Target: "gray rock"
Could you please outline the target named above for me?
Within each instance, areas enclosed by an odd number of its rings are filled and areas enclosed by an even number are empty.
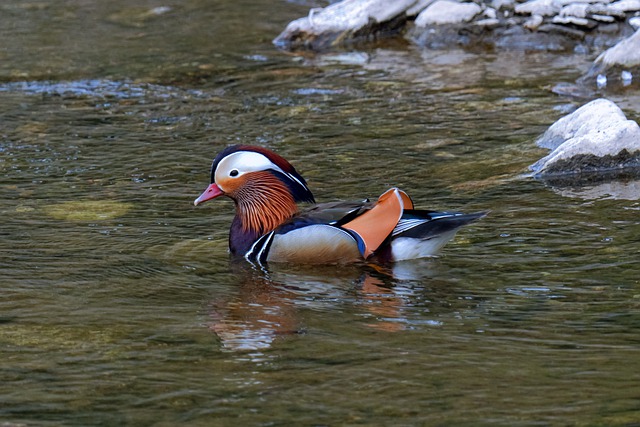
[[[500,21],[498,19],[494,18],[488,18],[479,20],[473,22],[473,25],[488,28],[495,28],[499,26],[500,25]]]
[[[387,0],[344,0],[338,3],[334,3],[324,8],[312,9],[307,17],[297,19],[291,22],[279,36],[274,39],[274,44],[279,47],[293,50],[303,48],[322,50],[343,43],[347,40],[369,39],[378,37],[388,34],[396,34],[403,28],[408,18],[407,11],[420,3],[420,0],[395,0],[391,3]]]
[[[575,4],[582,3],[591,4],[595,3],[600,4],[607,4],[611,3],[612,0],[556,0],[557,3],[561,6],[565,6],[571,4]]]
[[[578,26],[588,27],[593,26],[590,20],[584,18],[573,16],[562,16],[558,15],[552,19],[552,23],[557,24],[572,24]]]
[[[598,56],[585,76],[580,79],[579,83],[592,86],[596,84],[601,88],[608,86],[629,86],[635,80],[640,80],[640,28],[634,34],[618,43]]]
[[[613,16],[596,14],[589,15],[589,17],[596,21],[597,21],[605,23],[611,23],[615,22],[615,18]]]
[[[414,24],[419,27],[424,27],[432,25],[457,24],[471,21],[474,17],[483,10],[477,3],[462,3],[450,0],[437,0],[421,12],[417,17]]]
[[[416,16],[428,6],[437,0],[418,0],[413,6],[409,7],[406,11],[407,16],[412,16],[410,17]]]
[[[560,119],[549,128],[536,143],[542,147],[552,149],[551,153],[530,167],[536,177],[560,174],[573,174],[587,172],[598,172],[631,168],[640,168],[640,128],[635,121],[627,120],[623,112],[611,101],[604,99],[598,99],[583,106],[571,114]]]
[[[487,7],[484,11],[483,13],[487,20],[488,19],[496,19],[497,17],[497,10],[491,7]]]
[[[546,32],[552,34],[561,35],[565,38],[569,38],[582,41],[586,37],[586,32],[573,27],[564,25],[559,25],[551,23],[552,24],[547,24],[541,25],[538,29],[539,32]]]
[[[640,0],[620,0],[616,2],[609,5],[609,9],[624,12],[634,12],[640,10]]]
[[[553,0],[530,0],[515,7],[515,12],[519,14],[525,14],[547,16],[553,16],[560,12],[561,8],[560,4]]]
[[[498,10],[513,9],[514,5],[514,0],[492,0],[490,4],[493,9]]]
[[[614,8],[609,7],[608,5],[598,4],[593,4],[588,7],[587,12],[589,14],[595,14],[609,16],[619,19],[623,20],[626,16],[625,12],[619,10]]]
[[[591,5],[587,3],[572,3],[566,6],[565,6],[560,10],[559,15],[563,17],[566,16],[571,16],[579,18],[585,18],[587,15],[587,11]]]
[[[601,65],[606,68],[610,68],[614,66],[630,67],[635,67],[640,66],[640,30],[637,30],[632,36],[623,40],[611,48],[599,55],[594,62],[594,65]]]
[[[512,0],[341,0],[323,8],[312,9],[306,17],[292,21],[274,41],[277,47],[289,50],[301,49],[323,51],[400,35],[420,47],[432,49],[441,49],[462,47],[466,49],[506,49],[548,51],[568,51],[588,53],[610,47],[633,32],[633,26],[638,20],[633,16],[640,8],[640,0],[530,0],[519,4]],[[640,82],[635,70],[615,70],[614,74],[621,76],[622,71],[631,72],[633,83]],[[595,86],[598,73],[591,76],[586,87]],[[622,85],[627,85],[630,79],[620,80]],[[607,75],[609,82],[617,80]]]

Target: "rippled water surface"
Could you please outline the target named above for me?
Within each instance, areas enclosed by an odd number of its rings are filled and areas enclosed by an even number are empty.
[[[559,82],[576,80],[594,58],[576,55],[512,52],[422,51],[398,42],[317,56],[295,56],[276,51],[270,41],[286,24],[317,4],[280,1],[87,1],[31,2],[7,0],[0,7],[0,210],[3,219],[0,246],[0,425],[637,425],[640,421],[640,206],[637,182],[598,183],[579,188],[557,186],[524,177],[527,166],[545,154],[533,142],[551,123],[586,101],[555,96],[548,88]],[[225,245],[234,205],[222,199],[194,209],[191,202],[208,185],[210,160],[218,150],[231,143],[259,144],[274,149],[292,161],[322,201],[375,197],[393,184],[405,189],[422,208],[492,211],[487,218],[464,229],[439,257],[391,266],[276,267],[263,271],[229,261]],[[633,97],[617,94],[621,107],[633,105]],[[637,120],[639,108],[626,113]]]

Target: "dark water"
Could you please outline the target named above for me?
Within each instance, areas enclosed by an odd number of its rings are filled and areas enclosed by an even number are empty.
[[[640,222],[637,183],[630,181],[575,189],[555,187],[521,176],[546,151],[536,148],[533,140],[558,118],[587,101],[553,95],[548,88],[559,81],[573,81],[590,65],[591,56],[512,52],[472,54],[461,51],[423,52],[399,43],[314,57],[294,56],[276,51],[269,42],[286,24],[314,5],[299,2],[115,1],[8,2],[0,4],[0,210],[3,219],[0,244],[0,425],[637,425],[640,421]],[[281,266],[266,272],[228,262],[225,242],[233,208],[229,201],[217,201],[196,209],[191,202],[208,183],[210,158],[225,145],[238,142],[265,145],[288,157],[306,177],[320,201],[376,196],[393,184],[405,189],[425,209],[492,210],[491,216],[463,230],[439,257],[392,266],[304,267]],[[638,105],[632,93],[615,97],[622,107]]]

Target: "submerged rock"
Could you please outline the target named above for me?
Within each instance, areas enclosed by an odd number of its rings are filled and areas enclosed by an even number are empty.
[[[628,120],[622,111],[611,101],[604,99],[598,99],[583,106],[571,114],[560,119],[547,130],[537,142],[539,146],[553,150],[551,153],[530,167],[535,176],[543,176],[563,174],[578,174],[588,172],[597,172],[640,168],[640,128],[635,121]]]
[[[45,213],[55,219],[76,222],[89,222],[115,219],[124,215],[133,208],[133,204],[125,202],[108,201],[102,200],[81,200],[79,201],[72,201],[46,206],[43,209]]]

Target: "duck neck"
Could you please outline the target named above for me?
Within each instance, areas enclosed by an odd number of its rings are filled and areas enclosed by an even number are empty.
[[[272,231],[292,217],[298,212],[298,207],[286,186],[279,181],[263,188],[262,192],[253,188],[246,194],[239,194],[234,198],[236,206],[236,214],[230,231],[230,248],[232,253],[244,255],[255,241],[263,235]],[[242,197],[246,195],[251,197]]]

